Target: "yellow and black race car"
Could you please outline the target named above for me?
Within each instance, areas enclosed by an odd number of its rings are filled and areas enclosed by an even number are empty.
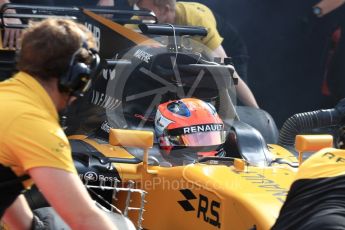
[[[99,77],[95,80],[91,89],[83,98],[79,98],[75,103],[62,117],[62,121],[70,140],[76,167],[81,178],[85,183],[94,199],[109,209],[123,208],[123,215],[129,216],[139,229],[269,229],[275,222],[290,186],[295,177],[298,165],[298,161],[294,154],[277,144],[277,130],[271,117],[262,110],[235,106],[236,97],[234,89],[237,80],[232,75],[234,70],[231,64],[215,62],[203,47],[189,39],[185,35],[202,36],[206,31],[202,28],[192,28],[167,25],[141,24],[139,27],[147,36],[132,30],[123,25],[131,22],[133,15],[155,18],[148,12],[124,12],[131,15],[124,16],[121,11],[105,9],[60,8],[37,6],[24,6],[9,4],[2,8],[2,17],[11,17],[11,13],[6,13],[7,9],[26,10],[24,14],[19,13],[13,14],[25,21],[29,18],[41,19],[51,15],[66,17],[83,22],[95,35],[104,64]],[[315,140],[312,145],[321,148],[330,143],[321,138]],[[165,113],[170,113],[181,119],[175,121]],[[195,114],[207,114],[201,117],[195,116],[192,123],[190,119]],[[308,144],[308,140],[303,139],[299,145]],[[158,38],[151,37],[158,34]]]

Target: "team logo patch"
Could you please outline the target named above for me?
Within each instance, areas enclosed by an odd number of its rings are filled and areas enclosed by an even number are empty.
[[[93,182],[98,180],[98,175],[94,172],[86,172],[84,175],[84,180],[86,181]]]

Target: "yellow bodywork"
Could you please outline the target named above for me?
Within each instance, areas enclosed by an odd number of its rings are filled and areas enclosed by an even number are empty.
[[[147,191],[143,225],[144,229],[269,229],[274,222],[285,199],[288,190],[295,176],[297,170],[287,165],[275,164],[269,167],[243,166],[237,162],[241,166],[219,164],[212,162],[211,164],[199,163],[173,167],[166,167],[149,165],[145,168],[143,163],[135,164],[114,163],[123,184],[133,180],[137,188]],[[95,141],[82,136],[73,136],[69,139],[81,139],[90,144],[106,156],[111,157],[134,158],[131,154],[121,147],[108,144],[99,144]],[[288,151],[278,145],[270,145],[269,148],[273,155],[284,158],[290,161],[297,162],[296,158]],[[126,198],[125,194],[119,193],[114,203],[121,206]],[[131,206],[140,207],[140,197],[134,197],[131,202]],[[134,223],[139,216],[134,210],[128,213]]]
[[[259,229],[268,229],[273,223],[285,198],[288,189],[294,176],[294,172],[288,169],[282,168],[278,169],[274,168],[261,168],[249,167],[243,172],[236,172],[233,167],[218,165],[192,164],[191,165],[168,168],[154,167],[150,168],[156,170],[155,174],[144,174],[140,182],[141,187],[148,192],[144,216],[144,227],[150,229],[213,229],[249,229],[255,226]],[[195,198],[188,201],[194,210],[186,212],[178,202],[187,200],[187,198],[180,191],[184,189],[188,189],[194,194]]]

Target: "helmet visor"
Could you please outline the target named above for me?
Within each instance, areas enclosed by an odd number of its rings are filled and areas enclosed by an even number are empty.
[[[161,141],[160,145],[162,146],[166,145],[167,146],[184,146],[193,147],[214,146],[224,144],[226,132],[224,131],[211,131],[209,132],[202,132],[187,134],[182,134],[178,136],[168,136],[162,137],[165,141]]]

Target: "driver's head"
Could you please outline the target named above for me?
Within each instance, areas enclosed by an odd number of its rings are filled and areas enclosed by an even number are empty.
[[[134,5],[135,4],[139,9],[143,9],[149,10],[154,12],[157,18],[159,23],[169,23],[173,24],[175,21],[175,8],[176,0],[129,0],[130,4]]]
[[[184,157],[192,158],[195,157],[194,160],[201,156],[212,156],[216,155],[217,151],[224,142],[225,136],[224,126],[222,120],[217,113],[214,107],[210,104],[201,100],[193,98],[185,98],[179,100],[171,101],[161,104],[158,107],[155,120],[155,131],[163,156],[169,160],[174,159],[179,159],[183,160]]]

